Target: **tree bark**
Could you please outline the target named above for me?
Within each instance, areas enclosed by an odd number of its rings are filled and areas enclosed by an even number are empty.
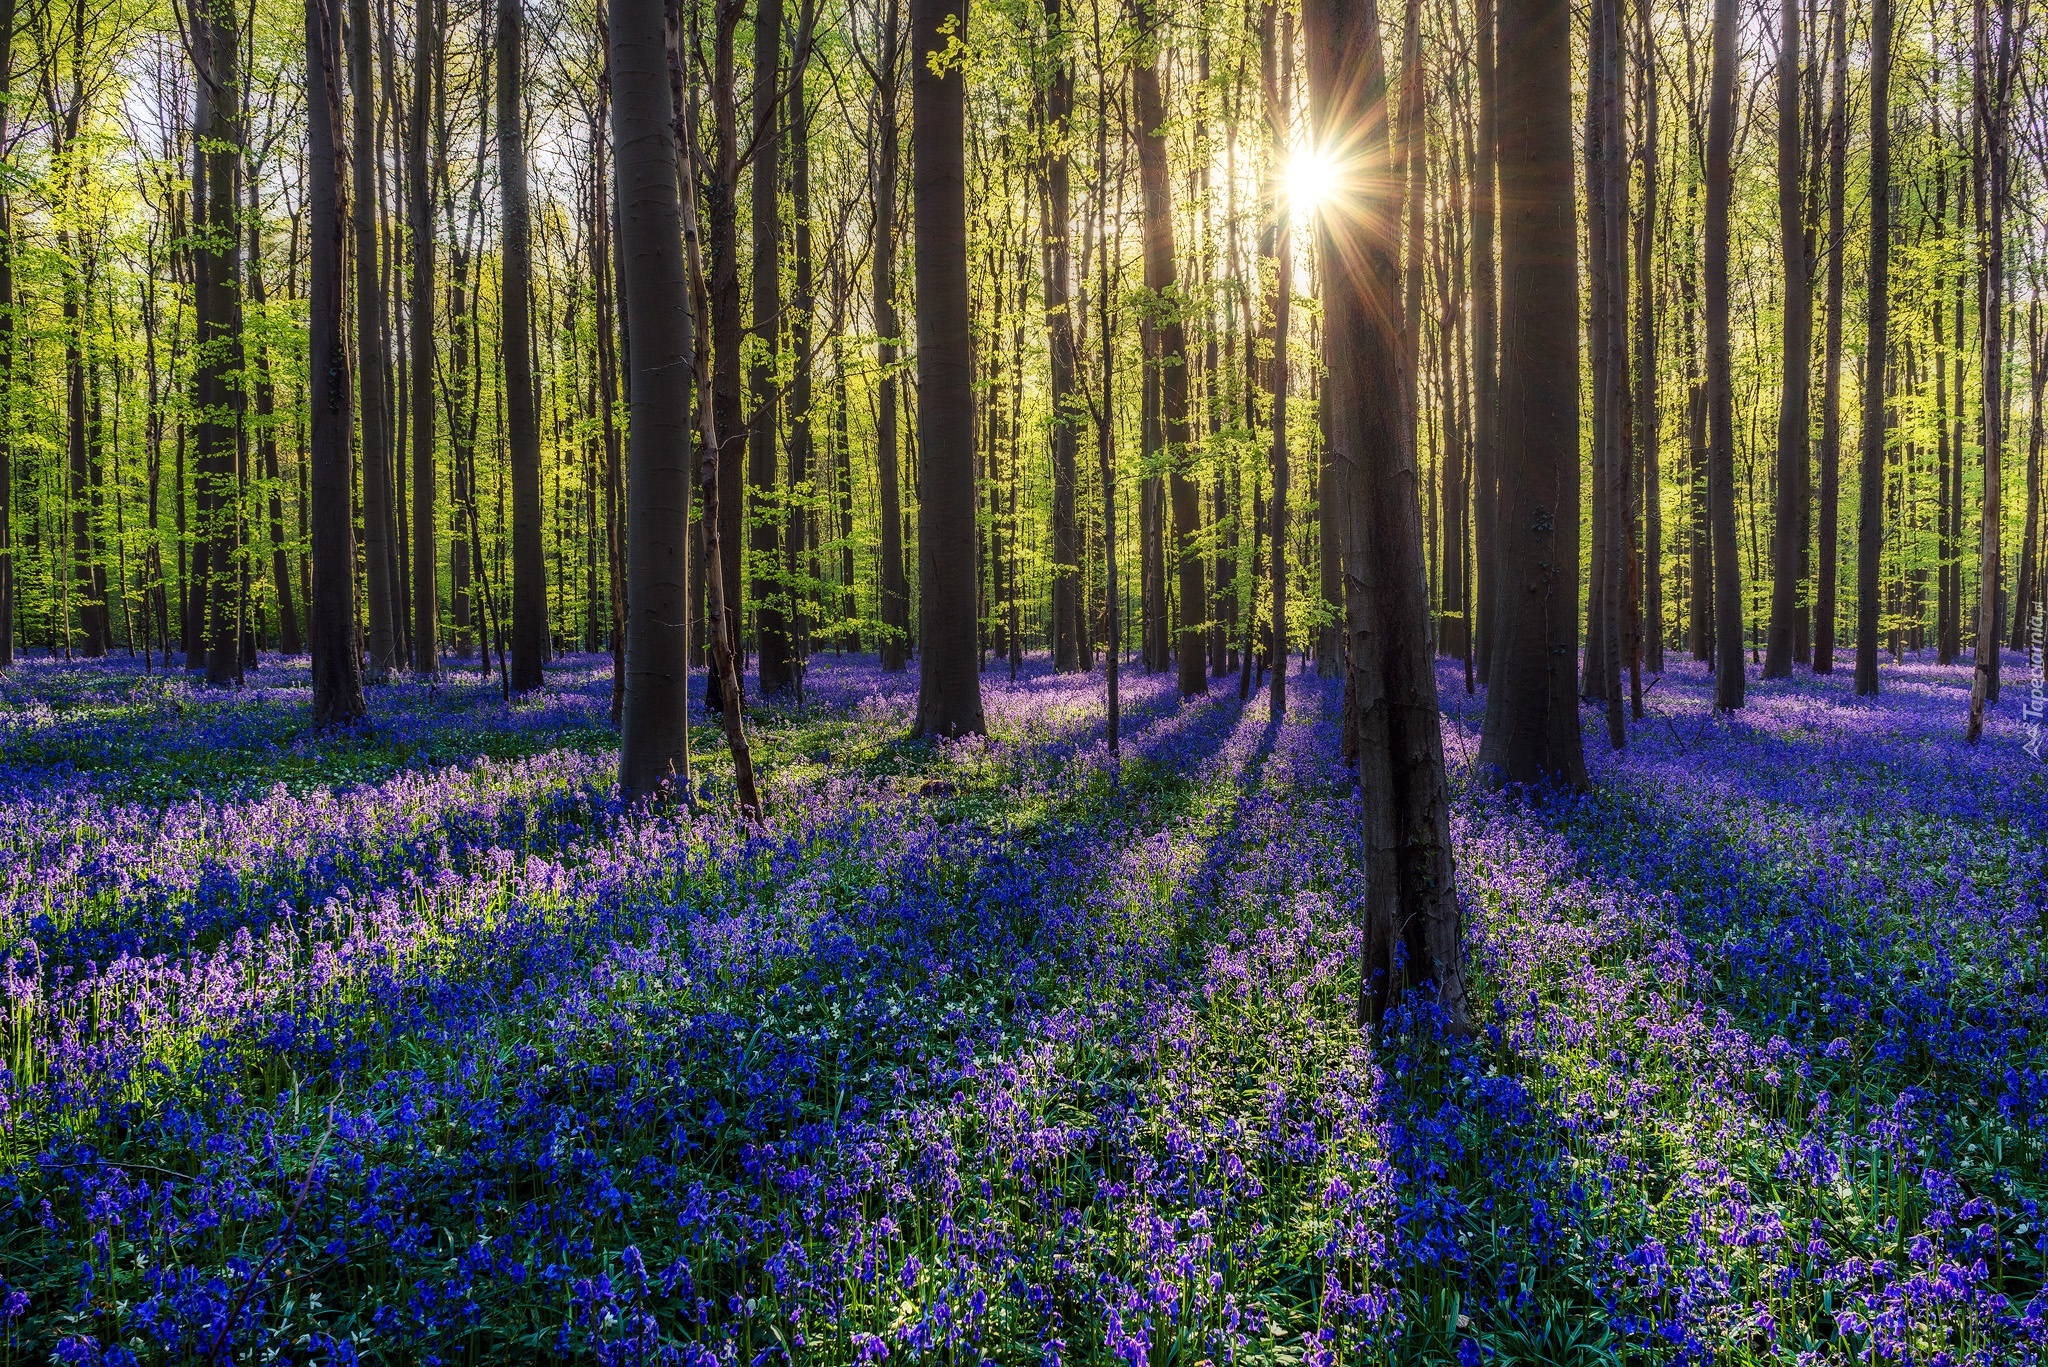
[[[1494,631],[1489,690],[1479,764],[1498,783],[1588,787],[1577,704],[1579,529],[1579,313],[1571,119],[1570,10],[1565,0],[1503,0],[1500,9],[1498,67],[1498,184],[1502,242]]]
[[[1762,678],[1791,676],[1803,546],[1803,507],[1808,457],[1811,350],[1811,290],[1804,208],[1800,97],[1801,67],[1800,0],[1781,0],[1778,88],[1777,184],[1783,279],[1781,365],[1772,555],[1772,594]]]
[[[1078,424],[1075,390],[1078,365],[1070,298],[1071,244],[1070,144],[1074,90],[1074,68],[1065,0],[1043,0],[1045,36],[1053,68],[1040,93],[1038,115],[1045,150],[1039,165],[1042,255],[1042,297],[1048,336],[1052,482],[1051,529],[1051,601],[1053,668],[1060,673],[1081,670],[1081,553],[1077,520]]]
[[[620,770],[621,791],[629,800],[651,794],[670,782],[690,784],[687,701],[688,528],[692,434],[690,385],[695,359],[694,315],[684,254],[663,0],[609,0],[613,156],[620,207],[620,255],[628,355],[626,636]]]
[[[236,22],[223,0],[210,0],[194,7],[191,32],[199,106],[192,133],[204,171],[203,186],[195,188],[196,240],[194,251],[195,444],[207,515],[203,520],[209,572],[205,593],[207,682],[222,686],[239,680],[241,647],[235,573],[240,505],[236,466],[240,413],[241,337],[236,300],[240,281],[239,170],[240,148]],[[92,598],[104,624],[105,605],[95,592]]]
[[[976,485],[971,315],[967,265],[964,56],[967,17],[965,0],[911,0],[913,190],[917,311],[919,518],[920,682],[915,735],[951,738],[985,731],[978,668]]]
[[[1383,65],[1376,0],[1310,0],[1304,7],[1310,85],[1319,145],[1347,148],[1340,190],[1327,198],[1319,217],[1332,459],[1343,472],[1346,604],[1358,776],[1362,803],[1364,956],[1360,1016],[1376,1023],[1411,984],[1430,983],[1453,1028],[1469,1029],[1435,675],[1430,643],[1418,476],[1411,448],[1402,442],[1399,411],[1382,399],[1400,379],[1399,270],[1387,208],[1369,190],[1389,173]],[[1563,151],[1569,204],[1569,132]],[[1569,39],[1569,28],[1559,24],[1559,49]]]
[[[1715,622],[1715,709],[1728,712],[1743,706],[1746,675],[1742,649],[1743,624],[1735,514],[1732,355],[1730,324],[1729,248],[1736,77],[1737,0],[1714,0],[1705,192],[1704,271],[1706,354],[1706,395],[1709,436],[1708,461],[1708,511],[1714,570]]]
[[[1832,84],[1828,127],[1827,252],[1820,477],[1812,667],[1814,674],[1832,674],[1837,615],[1839,469],[1841,441],[1841,394],[1840,375],[1843,326],[1843,285],[1847,126],[1847,4],[1831,6]]]
[[[880,662],[884,672],[899,672],[906,668],[909,643],[909,596],[904,560],[898,416],[900,404],[897,373],[901,324],[896,305],[896,228],[900,186],[899,109],[901,44],[899,0],[880,0],[881,18],[875,74],[872,307],[877,335],[878,379],[876,417],[877,473],[880,513]]]
[[[496,38],[498,150],[501,198],[501,347],[512,504],[512,620],[509,687],[518,692],[540,687],[548,646],[548,607],[541,519],[540,454],[530,328],[531,254],[523,100],[523,0],[497,0]]]
[[[441,63],[436,41],[441,18],[435,0],[417,0],[411,117],[408,129],[407,162],[412,259],[410,330],[412,397],[413,514],[412,519],[413,671],[427,678],[438,673],[438,585],[435,498],[436,423],[433,390],[436,363],[434,333],[435,239],[428,138],[433,118],[434,85]]]
[[[1891,72],[1892,0],[1873,0],[1870,35],[1870,97],[1869,199],[1871,218],[1869,245],[1858,522],[1857,631],[1854,689],[1857,696],[1875,696],[1879,691],[1878,659],[1880,615],[1879,562],[1883,540],[1883,484],[1887,440],[1884,378],[1889,341],[1890,140],[1889,84]]]
[[[343,336],[342,245],[344,211],[340,191],[338,132],[341,120],[338,63],[340,31],[338,0],[307,0],[305,11],[307,53],[309,272],[309,523],[312,568],[310,638],[313,725],[349,725],[366,715],[356,621],[349,437],[351,388]]]
[[[1293,225],[1285,192],[1274,196],[1271,230],[1275,241],[1275,281],[1270,372],[1272,396],[1270,446],[1272,489],[1269,504],[1271,556],[1270,606],[1274,673],[1269,693],[1269,716],[1277,723],[1285,718],[1288,628],[1287,612],[1289,512],[1288,392],[1290,380],[1288,351],[1293,287]],[[1286,156],[1289,144],[1288,118],[1291,100],[1293,18],[1291,10],[1279,21],[1276,47],[1265,89],[1270,144],[1276,161]],[[1269,19],[1267,33],[1274,31]]]
[[[387,410],[388,359],[381,322],[385,308],[378,236],[376,185],[376,96],[369,0],[350,0],[348,23],[352,144],[351,205],[353,219],[354,283],[361,477],[361,516],[364,534],[368,674],[372,682],[384,682],[398,665],[396,626],[395,549],[391,543],[391,444]]]
[[[1981,735],[1985,709],[1999,700],[2002,606],[2003,461],[2006,423],[2005,242],[2010,194],[2010,106],[2018,40],[2011,0],[1998,0],[1995,27],[1989,0],[1975,0],[1976,108],[1983,127],[1986,228],[1979,241],[1982,270],[1980,341],[1983,478],[1980,520],[1978,621],[1967,737],[1974,744]]]
[[[757,0],[754,30],[752,106],[751,204],[753,333],[758,344],[748,378],[752,405],[747,441],[747,527],[749,572],[745,592],[753,608],[758,665],[758,685],[764,697],[786,692],[794,682],[788,633],[788,584],[780,582],[782,524],[788,506],[777,507],[779,363],[784,326],[781,292],[782,239],[780,213],[781,34],[784,14],[781,0]]]

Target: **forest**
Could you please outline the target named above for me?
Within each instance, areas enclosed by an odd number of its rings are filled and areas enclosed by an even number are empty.
[[[0,1366],[237,1363],[1407,1367],[2020,1367],[2048,1358],[2048,335],[2048,17],[2020,0],[0,0]]]

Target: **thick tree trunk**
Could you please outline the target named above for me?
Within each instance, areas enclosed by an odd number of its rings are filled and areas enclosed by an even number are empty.
[[[1841,392],[1840,377],[1843,331],[1843,294],[1847,125],[1847,5],[1832,5],[1830,42],[1834,54],[1828,128],[1826,321],[1823,348],[1823,400],[1812,669],[1815,674],[1832,674],[1837,619],[1839,472],[1841,444]]]
[[[1715,709],[1728,712],[1743,706],[1746,675],[1742,651],[1743,623],[1734,498],[1733,382],[1730,319],[1729,249],[1736,78],[1736,0],[1714,0],[1705,185],[1704,275],[1706,351],[1706,397],[1709,434],[1708,461],[1708,514],[1714,566],[1715,630]]]
[[[1497,24],[1495,0],[1478,0],[1476,44],[1478,110],[1472,206],[1473,353],[1472,357],[1474,404],[1472,476],[1475,484],[1473,508],[1475,635],[1474,652],[1479,683],[1490,681],[1499,565],[1495,519],[1500,455],[1498,289],[1496,259],[1498,110],[1495,48]]]
[[[672,782],[690,784],[687,702],[687,580],[692,427],[690,385],[678,381],[694,371],[696,337],[678,197],[679,185],[662,0],[610,0],[609,15],[612,133],[621,233],[619,244],[626,329],[631,342],[628,366],[626,661],[621,733],[620,788],[629,799],[645,796]]]
[[[1570,9],[1564,0],[1504,0],[1500,8],[1498,184],[1502,234],[1495,582],[1492,664],[1479,764],[1496,782],[1587,787],[1577,702],[1579,530],[1579,314],[1571,120]]]
[[[523,99],[523,0],[497,0],[496,59],[498,78],[496,101],[502,227],[500,296],[503,381],[512,504],[512,576],[510,689],[523,692],[540,686],[548,647],[548,607],[543,546],[539,442],[530,327],[531,253]]]
[[[919,523],[920,687],[914,734],[921,736],[956,737],[985,731],[978,668],[976,485],[971,311],[967,272],[964,71],[953,45],[965,41],[966,0],[911,0],[913,186],[917,312]]]
[[[1429,642],[1418,472],[1401,435],[1398,411],[1382,398],[1400,380],[1399,271],[1387,209],[1368,190],[1388,173],[1384,75],[1376,0],[1310,0],[1304,7],[1310,86],[1320,144],[1348,147],[1342,190],[1327,200],[1320,215],[1326,350],[1333,464],[1343,470],[1346,604],[1363,841],[1365,948],[1360,1015],[1377,1023],[1410,983],[1429,983],[1454,1027],[1470,1029],[1462,962],[1461,919],[1452,858],[1435,671]],[[1569,203],[1569,132],[1563,152]],[[1561,51],[1570,33],[1561,23],[1557,39]]]
[[[1858,522],[1857,611],[1855,691],[1858,696],[1874,696],[1879,692],[1878,657],[1880,619],[1879,564],[1883,540],[1883,486],[1887,439],[1884,377],[1889,343],[1890,149],[1889,83],[1891,74],[1892,0],[1873,0],[1870,35],[1870,228],[1868,270]]]
[[[307,54],[309,265],[309,526],[312,568],[310,627],[313,721],[316,727],[351,724],[366,714],[357,638],[350,466],[350,386],[343,335],[342,207],[340,192],[339,0],[307,0],[305,11]]]
[[[1804,206],[1800,96],[1801,66],[1800,0],[1782,0],[1778,70],[1777,185],[1783,280],[1780,393],[1772,549],[1772,594],[1762,678],[1791,676],[1803,554],[1804,507],[1808,458],[1811,349],[1811,290]]]

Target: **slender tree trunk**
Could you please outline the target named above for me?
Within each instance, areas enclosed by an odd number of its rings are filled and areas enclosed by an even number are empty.
[[[389,361],[382,326],[384,304],[377,215],[376,86],[372,54],[372,24],[369,0],[350,0],[348,23],[352,144],[351,207],[353,216],[354,280],[362,507],[367,604],[366,638],[370,681],[383,682],[398,665],[395,582],[396,552],[391,543],[391,459],[387,399]]]
[[[1800,100],[1801,64],[1800,0],[1781,0],[1778,90],[1777,186],[1783,279],[1781,369],[1772,565],[1772,594],[1762,678],[1789,678],[1792,669],[1803,544],[1803,497],[1808,458],[1811,349],[1811,290],[1804,206]]]
[[[240,504],[237,474],[241,353],[236,298],[240,277],[240,250],[238,170],[240,143],[237,24],[222,0],[194,7],[192,34],[200,112],[194,123],[194,139],[205,168],[203,193],[195,193],[195,212],[201,215],[195,250],[195,429],[199,475],[205,489],[208,514],[204,524],[210,574],[206,594],[208,682],[221,686],[239,680],[241,645],[235,588],[235,570]]]
[[[2044,367],[2042,328],[2042,302],[2038,292],[2028,305],[2028,357],[2031,373],[2032,389],[2025,483],[2025,516],[2022,531],[2022,549],[2017,570],[2009,648],[2016,651],[2027,650],[2029,625],[2041,592],[2041,542],[2042,464],[2044,424],[2043,403],[2048,397],[2048,367]]]
[[[1498,185],[1502,242],[1498,420],[1494,641],[1479,766],[1498,782],[1587,787],[1577,702],[1579,530],[1579,314],[1571,120],[1570,9],[1565,0],[1502,0],[1499,17],[1498,100]]]
[[[1045,150],[1039,166],[1041,219],[1043,302],[1048,334],[1052,481],[1051,536],[1051,596],[1053,663],[1056,672],[1069,672],[1081,669],[1081,552],[1077,522],[1078,426],[1075,391],[1077,364],[1069,279],[1072,267],[1070,174],[1074,70],[1065,0],[1043,0],[1045,35],[1054,69],[1040,91],[1038,115]]]
[[[1659,184],[1659,100],[1651,6],[1639,3],[1640,36],[1636,68],[1638,122],[1636,159],[1641,168],[1642,193],[1635,223],[1635,443],[1642,470],[1643,532],[1643,616],[1647,666],[1654,675],[1663,673],[1665,640],[1663,576],[1663,540],[1658,372],[1657,298],[1653,255]]]
[[[1866,339],[1859,489],[1855,693],[1862,697],[1879,693],[1878,658],[1880,618],[1879,564],[1883,540],[1883,487],[1887,439],[1884,377],[1889,344],[1890,148],[1889,84],[1891,72],[1892,0],[1873,0],[1870,35],[1870,229],[1866,299]]]
[[[434,83],[441,64],[436,42],[441,16],[434,0],[417,0],[413,65],[414,85],[407,151],[412,268],[410,328],[412,397],[413,514],[412,518],[413,668],[416,674],[430,677],[438,672],[438,578],[435,527],[435,405],[431,398],[435,371],[434,309],[435,243],[428,137],[433,118]]]
[[[1839,473],[1841,442],[1841,363],[1843,332],[1843,294],[1847,125],[1847,3],[1831,5],[1832,84],[1828,125],[1826,322],[1823,349],[1823,401],[1812,668],[1815,674],[1832,674],[1837,615]]]
[[[1714,570],[1716,657],[1715,709],[1726,712],[1743,706],[1746,675],[1742,655],[1742,608],[1735,516],[1732,352],[1730,324],[1729,248],[1736,77],[1737,0],[1713,0],[1711,89],[1709,98],[1704,249],[1707,413],[1709,430],[1708,471],[1708,508]]]
[[[956,737],[985,731],[978,668],[976,592],[978,586],[972,332],[967,266],[964,70],[958,57],[941,57],[966,38],[965,0],[911,0],[913,182],[917,311],[919,518],[920,684],[915,735]]]
[[[752,330],[758,344],[748,378],[752,404],[746,447],[747,463],[746,525],[750,570],[744,593],[753,609],[760,690],[764,696],[782,693],[793,685],[787,614],[788,585],[778,583],[781,558],[781,523],[788,509],[776,507],[778,439],[779,359],[784,328],[781,288],[782,238],[779,205],[781,186],[781,42],[783,18],[782,0],[757,0],[754,29],[752,131]]]
[[[2011,0],[1999,0],[1994,27],[1989,0],[1975,0],[1977,101],[1984,145],[1986,228],[1980,244],[1983,278],[1981,297],[1981,413],[1984,469],[1980,516],[1979,597],[1974,669],[1967,736],[1973,744],[1981,735],[1985,709],[1999,700],[2002,607],[2003,461],[2007,417],[2004,375],[2006,362],[2005,243],[2010,192],[2010,103],[2018,39]]]
[[[1469,1029],[1435,675],[1429,638],[1418,476],[1411,449],[1402,443],[1398,412],[1380,400],[1400,380],[1399,269],[1386,208],[1369,190],[1388,174],[1384,76],[1376,0],[1310,0],[1304,7],[1310,86],[1319,143],[1349,147],[1343,190],[1327,199],[1320,217],[1326,355],[1333,360],[1324,392],[1330,406],[1333,464],[1343,470],[1346,602],[1365,875],[1363,1018],[1377,1023],[1410,982],[1429,982],[1454,1026]],[[1569,204],[1569,130],[1562,153]],[[1562,53],[1570,32],[1561,23],[1555,44]]]
[[[1473,356],[1474,425],[1473,466],[1475,657],[1479,683],[1490,682],[1499,566],[1495,519],[1500,453],[1498,297],[1496,257],[1498,117],[1496,55],[1497,18],[1495,0],[1478,0],[1476,46],[1478,110],[1472,206]]]
[[[496,48],[498,148],[502,225],[500,301],[503,375],[512,502],[512,605],[510,688],[520,692],[540,686],[548,647],[548,608],[542,528],[540,455],[530,327],[531,255],[523,101],[523,0],[497,0]]]
[[[0,671],[12,667],[14,660],[15,591],[12,522],[14,511],[13,493],[15,346],[14,231],[11,196],[0,186]],[[16,9],[15,0],[0,0],[0,149],[8,146],[10,126],[11,64]],[[151,384],[151,405],[156,403],[155,385]]]
[[[1269,715],[1276,722],[1284,720],[1286,708],[1287,645],[1290,635],[1287,611],[1289,512],[1288,392],[1290,380],[1288,351],[1293,287],[1293,226],[1285,193],[1274,196],[1272,230],[1275,242],[1275,287],[1271,369],[1272,406],[1270,444],[1272,491],[1269,503],[1271,558],[1270,608],[1274,675],[1269,694]],[[1293,17],[1291,10],[1281,18],[1272,68],[1274,76],[1266,82],[1268,131],[1275,160],[1285,156],[1289,145],[1288,113],[1291,105]]]
[[[880,519],[880,660],[885,672],[901,672],[906,666],[909,642],[909,597],[904,559],[898,431],[899,399],[897,371],[901,325],[896,306],[896,221],[900,193],[899,104],[900,10],[898,0],[878,0],[882,12],[875,86],[872,306],[878,340],[876,432]]]
[[[788,579],[786,633],[789,671],[801,698],[810,643],[812,587],[819,577],[812,561],[812,525],[816,507],[813,467],[816,444],[814,426],[813,315],[816,301],[811,221],[810,107],[807,100],[806,77],[818,0],[801,0],[789,82],[788,115],[791,157],[793,296],[789,319],[792,378],[789,406],[788,471],[789,504],[786,517],[784,566]]]
[[[268,348],[259,345],[252,369],[259,457],[267,490],[271,569],[279,621],[279,649],[285,655],[297,655],[303,650],[284,528],[282,492],[279,464],[274,391]],[[249,201],[248,296],[260,311],[267,306],[267,288],[261,260],[261,230],[255,202],[255,185],[252,177]]]
[[[356,624],[350,458],[350,386],[343,335],[342,267],[344,210],[340,192],[339,0],[308,0],[305,7],[308,128],[310,465],[309,512],[312,570],[310,610],[313,720],[316,727],[351,724],[366,715]]]

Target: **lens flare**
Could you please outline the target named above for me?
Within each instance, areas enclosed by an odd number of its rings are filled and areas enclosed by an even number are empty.
[[[1331,161],[1312,148],[1302,148],[1294,153],[1287,165],[1285,173],[1285,192],[1290,208],[1304,214],[1314,214],[1337,190],[1337,172]]]

